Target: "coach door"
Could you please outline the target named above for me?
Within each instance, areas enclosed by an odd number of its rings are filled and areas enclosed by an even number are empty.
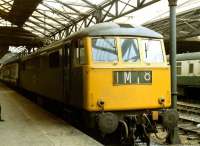
[[[63,71],[63,93],[65,94],[63,94],[67,104],[69,103],[70,95],[70,81],[71,67],[70,63],[71,61],[70,56],[70,52],[71,42],[70,42],[66,44],[63,51],[63,66],[64,64]]]

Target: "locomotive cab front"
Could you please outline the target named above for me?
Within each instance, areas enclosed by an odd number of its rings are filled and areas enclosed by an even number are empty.
[[[170,96],[170,70],[167,64],[166,57],[164,49],[163,41],[159,39],[136,37],[128,37],[124,36],[120,37],[107,36],[105,37],[87,37],[88,45],[89,63],[85,71],[85,85],[88,90],[85,90],[86,100],[84,106],[85,109],[89,111],[97,111],[101,110],[101,108],[105,111],[125,111],[136,110],[153,109],[170,107],[171,103]],[[104,103],[101,107],[101,103]]]
[[[82,37],[84,51],[82,51],[85,62],[86,63],[73,70],[80,70],[81,74],[73,74],[74,78],[73,82],[78,81],[83,81],[78,86],[74,83],[73,89],[80,88],[83,96],[72,96],[73,106],[84,109],[84,119],[89,126],[94,128],[96,125],[103,134],[109,134],[115,132],[120,127],[124,127],[125,134],[122,139],[131,143],[138,137],[142,138],[144,140],[149,144],[149,138],[147,133],[156,132],[154,122],[160,118],[158,113],[160,109],[166,109],[171,107],[170,67],[167,63],[163,40],[163,37],[159,34],[146,28],[123,28],[119,25],[114,24],[110,26],[105,24],[99,24],[99,25],[84,32],[87,36]],[[170,123],[169,124],[165,117],[165,125],[174,125],[174,122]],[[73,95],[77,95],[80,93],[73,90]],[[80,56],[81,50],[79,52],[77,56]],[[174,116],[172,113],[169,117]]]

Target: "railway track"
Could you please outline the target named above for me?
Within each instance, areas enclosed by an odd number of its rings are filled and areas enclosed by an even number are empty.
[[[188,139],[193,139],[200,140],[200,104],[194,104],[183,102],[177,102],[178,107],[177,108],[177,109],[179,113],[179,123],[178,125],[179,129],[183,131],[185,135],[186,133],[188,137]]]

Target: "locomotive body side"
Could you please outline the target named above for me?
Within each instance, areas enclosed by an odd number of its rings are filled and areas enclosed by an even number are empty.
[[[20,87],[26,90],[40,95],[44,97],[50,98],[57,101],[61,102],[66,103],[66,101],[63,96],[63,80],[62,59],[62,45],[57,48],[55,48],[46,52],[38,53],[40,54],[33,55],[30,57],[25,58],[21,60],[20,81]]]

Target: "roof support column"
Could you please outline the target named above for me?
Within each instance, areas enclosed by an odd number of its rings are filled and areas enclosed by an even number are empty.
[[[177,0],[167,0],[169,1],[170,13],[170,56],[171,74],[171,85],[172,103],[173,110],[176,114],[177,112],[177,84],[176,67],[176,12]],[[174,144],[180,144],[180,139],[178,133],[178,129],[177,124],[175,127],[170,130],[166,140],[167,140],[167,143]],[[178,117],[178,114],[177,115]]]
[[[176,68],[176,10],[177,0],[169,0],[170,12],[170,58],[171,70],[172,84],[171,83],[172,90],[172,99],[173,97],[172,104],[173,108],[176,109],[177,107],[177,85]]]

